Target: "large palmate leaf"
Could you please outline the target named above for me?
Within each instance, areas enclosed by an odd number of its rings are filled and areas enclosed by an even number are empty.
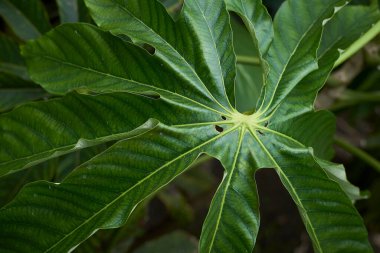
[[[326,69],[321,67],[324,57],[336,57],[338,46],[331,49],[320,45],[323,29],[333,29],[345,0],[286,1],[272,23],[261,1],[186,0],[179,18],[175,22],[159,2],[151,0],[85,0],[95,21],[102,29],[86,24],[67,24],[60,26],[38,39],[27,43],[22,49],[32,79],[51,93],[66,95],[62,98],[28,104],[0,116],[0,175],[9,174],[38,164],[48,159],[86,147],[116,141],[111,147],[76,168],[60,183],[39,181],[26,185],[12,201],[0,210],[0,251],[5,252],[69,252],[99,229],[109,229],[122,226],[140,202],[166,185],[183,172],[203,153],[220,160],[225,169],[225,174],[212,202],[200,237],[200,252],[252,252],[259,229],[259,203],[254,175],[258,169],[273,168],[296,203],[316,252],[371,252],[366,230],[358,213],[351,202],[359,192],[347,182],[342,168],[321,159],[329,156],[330,145],[320,142],[319,127],[331,129],[331,114],[313,111],[312,102],[306,99],[292,108],[287,100],[302,91],[304,79],[314,75],[325,75]],[[230,17],[227,8],[237,13],[243,20],[259,52],[264,82],[258,110],[249,116],[235,110],[234,80],[236,71]],[[326,41],[340,41],[339,35],[332,32]],[[319,83],[313,82],[311,96],[315,97]],[[361,21],[359,30],[368,28]]]

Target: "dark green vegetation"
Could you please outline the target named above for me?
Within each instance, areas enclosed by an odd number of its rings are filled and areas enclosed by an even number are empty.
[[[169,13],[161,3],[151,0],[84,0],[96,25],[88,17],[84,4],[79,1],[57,1],[61,22],[88,21],[61,25],[48,32],[51,27],[43,5],[38,1],[0,0],[0,13],[22,45],[20,57],[16,42],[2,36],[1,47],[0,84],[6,91],[0,119],[0,174],[11,187],[4,187],[4,206],[0,211],[0,252],[67,252],[74,249],[98,230],[119,228],[114,234],[101,231],[91,239],[106,237],[112,246],[117,244],[120,236],[135,235],[131,230],[141,218],[141,211],[155,193],[174,215],[186,217],[189,207],[181,194],[167,190],[158,191],[178,177],[174,184],[178,189],[192,178],[187,172],[181,176],[197,159],[217,158],[226,171],[214,196],[202,229],[199,244],[199,252],[253,252],[259,229],[259,201],[254,174],[259,170],[273,168],[296,205],[316,252],[372,252],[365,225],[352,202],[362,197],[358,189],[347,181],[343,166],[332,163],[335,116],[327,111],[314,109],[315,98],[335,67],[344,59],[340,54],[379,21],[380,15],[375,1],[366,6],[352,5],[340,0],[286,1],[278,10],[273,20],[261,2],[252,0],[186,0],[180,13],[176,3],[165,2]],[[172,240],[184,240],[190,253],[195,243],[182,233],[172,233],[174,239],[162,238],[155,243],[165,246]],[[135,252],[153,251],[149,243]],[[26,185],[19,192],[15,184],[23,185],[27,182],[36,181]],[[29,103],[23,102],[41,98],[48,100]],[[244,40],[248,47],[238,47]],[[185,191],[198,186],[193,183]]]

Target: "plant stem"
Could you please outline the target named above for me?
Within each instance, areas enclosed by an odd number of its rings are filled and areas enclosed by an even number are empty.
[[[241,55],[237,55],[237,63],[242,64],[248,65],[252,65],[259,66],[260,64],[260,59],[256,57],[246,56]]]
[[[338,137],[335,137],[334,140],[335,144],[336,144],[348,152],[352,154],[366,163],[372,167],[377,171],[380,172],[380,162],[366,152],[354,146],[343,139]]]
[[[340,57],[336,62],[334,66],[335,68],[344,62],[349,58],[356,53],[362,48],[370,41],[377,36],[380,32],[380,21],[377,22],[377,23],[360,38],[356,41],[348,48],[344,51]]]
[[[346,90],[343,94],[340,99],[328,108],[331,111],[335,111],[340,110],[347,107],[354,106],[359,105],[357,104],[378,103],[380,102],[380,91],[366,92],[365,92]]]

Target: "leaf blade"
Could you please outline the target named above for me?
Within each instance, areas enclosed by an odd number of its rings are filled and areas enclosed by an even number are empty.
[[[194,28],[194,33],[196,34],[201,47],[204,51],[202,55],[208,69],[213,77],[212,80],[218,90],[212,89],[212,94],[220,94],[225,97],[227,95],[231,103],[235,104],[234,98],[235,94],[234,80],[236,75],[235,70],[235,64],[236,60],[232,45],[233,42],[231,32],[230,20],[223,0],[219,0],[211,2],[195,0],[193,1],[185,1],[183,13],[186,21],[191,23]],[[199,14],[201,14],[201,18],[199,18]]]
[[[210,26],[204,18],[200,19],[192,18],[192,11],[198,8],[196,2],[185,3],[181,16],[174,22],[168,14],[163,6],[157,1],[142,0],[138,1],[102,0],[86,0],[86,3],[90,10],[92,16],[97,24],[102,27],[117,35],[126,35],[134,41],[138,43],[145,43],[155,48],[155,55],[167,62],[172,69],[177,75],[181,75],[184,79],[198,89],[208,94],[209,97],[226,110],[230,110],[229,100],[225,97],[226,92],[219,75],[215,76],[210,70],[220,65],[219,61],[212,62],[211,67],[206,57],[210,49],[204,43],[197,33],[195,27],[197,23],[201,23],[203,29],[207,30],[204,34],[208,38],[213,35],[210,32],[211,28],[217,31],[221,29],[226,29],[226,23],[220,27]],[[213,1],[214,8],[211,16],[214,17],[216,12],[220,12],[220,17],[215,21],[222,22],[226,22],[228,18],[228,13],[221,8],[224,4],[221,0]],[[231,53],[232,47],[230,43],[227,56],[228,68],[232,67],[233,62]],[[231,75],[224,73],[231,81],[234,70],[231,69]],[[227,41],[233,38],[227,34],[224,34]],[[226,85],[232,87],[233,83],[226,81]],[[198,46],[201,42],[203,47]],[[215,47],[214,43],[211,47]],[[229,92],[232,88],[228,88]]]
[[[0,243],[0,248],[5,249],[11,247],[19,252],[28,252],[35,250],[42,252],[64,252],[73,248],[99,228],[114,228],[122,225],[128,217],[134,206],[147,196],[168,183],[176,176],[181,173],[203,152],[208,148],[210,144],[233,132],[236,129],[230,129],[220,134],[211,126],[182,130],[161,126],[153,132],[130,140],[119,142],[104,153],[84,164],[68,177],[60,185],[44,182],[38,182],[31,184],[24,188],[15,200],[0,210],[0,220],[10,225],[0,231],[4,239]],[[35,231],[39,227],[45,227],[40,233],[44,233],[44,241],[40,241]],[[24,221],[22,234],[16,227],[22,225],[14,220],[12,216]],[[13,244],[14,240],[21,237],[30,239],[22,244]],[[58,221],[57,217],[68,216],[63,225],[52,221]],[[193,132],[191,139],[186,135],[189,131]],[[184,136],[188,137],[186,143],[182,140]],[[38,219],[42,214],[45,219]],[[135,170],[138,165],[140,170]],[[130,179],[127,181],[119,178]]]
[[[280,136],[275,136],[269,132],[271,143],[264,139],[260,140],[252,130],[251,132],[254,137],[266,152],[268,156],[272,161],[281,180],[297,205],[307,230],[313,242],[314,250],[318,252],[339,252],[344,251],[367,252],[372,252],[371,247],[368,241],[368,235],[362,219],[348,197],[337,183],[328,177],[326,173],[315,160],[310,150],[298,147],[294,143],[287,140]],[[295,153],[299,158],[296,163],[292,158]],[[281,149],[285,144],[289,148]]]
[[[316,57],[320,39],[322,35],[322,29],[327,20],[333,16],[338,11],[337,7],[344,5],[347,1],[336,0],[332,1],[324,0],[311,5],[305,2],[295,1],[290,0],[283,4],[277,14],[274,21],[274,26],[275,36],[267,57],[266,59],[269,65],[270,70],[270,74],[265,85],[265,89],[261,97],[261,105],[259,110],[267,116],[271,114],[296,85],[300,81],[307,75],[318,68]],[[297,16],[292,15],[293,11],[297,11]],[[303,20],[299,22],[301,16]]]
[[[95,96],[87,96],[72,94],[60,99],[44,102],[34,103],[22,106],[9,113],[0,116],[0,139],[3,144],[0,149],[0,175],[4,175],[39,163],[48,159],[72,152],[76,150],[106,142],[132,137],[148,130],[155,126],[155,121],[147,121],[153,117],[169,124],[181,124],[189,115],[197,112],[180,106],[144,97],[120,93],[114,93]],[[213,114],[208,114],[206,118],[198,110],[199,120],[209,121]],[[155,110],[159,104],[162,109],[166,107],[166,110],[159,111]],[[180,115],[174,115],[170,113],[174,111]],[[22,136],[29,136],[23,139]]]
[[[318,50],[318,61],[319,69],[311,73],[303,79],[285,99],[279,108],[277,114],[284,118],[289,118],[295,117],[313,110],[317,93],[324,85],[334,66],[335,62],[339,57],[339,50],[344,50],[351,44],[365,31],[370,29],[371,25],[377,22],[380,18],[380,12],[376,6],[346,6],[336,14],[326,25],[324,29],[320,46]],[[303,106],[293,106],[299,104]]]
[[[268,51],[270,45],[272,41],[274,34],[273,29],[272,20],[266,8],[262,3],[262,1],[242,0],[234,1],[236,0],[226,0],[226,3],[228,10],[235,12],[242,18],[247,28],[250,33],[252,38],[255,42],[256,46],[259,50],[260,56],[264,56]]]
[[[4,112],[10,110],[16,106],[20,105],[24,103],[43,98],[47,96],[46,92],[39,88],[2,88],[0,85],[0,112]]]
[[[207,216],[203,225],[200,242],[200,252],[251,252],[255,244],[260,222],[259,203],[255,180],[254,179],[254,173],[257,168],[252,165],[255,164],[251,148],[254,143],[252,143],[244,128],[240,128],[239,140],[237,140],[237,145],[226,152],[220,159],[226,171],[223,180],[213,198]]]
[[[91,25],[85,24],[65,24],[58,27],[37,40],[27,43],[22,49],[22,53],[26,60],[30,72],[31,78],[52,93],[64,94],[72,90],[76,90],[82,93],[106,93],[119,91],[146,94],[157,94],[171,100],[203,107],[215,112],[221,108],[208,97],[206,92],[189,85],[180,75],[176,75],[165,62],[155,56],[150,55],[147,51],[133,44],[120,39]],[[46,68],[50,69],[50,72],[45,72]]]

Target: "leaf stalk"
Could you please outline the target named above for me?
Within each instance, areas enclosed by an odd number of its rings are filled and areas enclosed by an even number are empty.
[[[369,30],[360,38],[356,41],[348,48],[344,51],[336,62],[334,66],[334,68],[338,67],[340,65],[356,53],[362,48],[370,41],[376,37],[380,32],[380,21],[377,22],[377,23],[373,25],[373,27]]]
[[[348,152],[360,159],[376,170],[376,171],[380,173],[380,162],[366,152],[355,146],[354,146],[343,139],[338,137],[335,137],[334,140],[335,144],[336,144],[343,149]]]

